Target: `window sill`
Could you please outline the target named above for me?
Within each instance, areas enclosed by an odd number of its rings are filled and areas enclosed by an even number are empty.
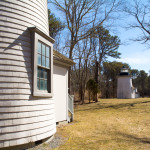
[[[53,94],[52,93],[48,93],[43,91],[36,91],[38,92],[34,92],[33,95],[33,96],[38,97],[49,97],[49,98],[53,97]]]

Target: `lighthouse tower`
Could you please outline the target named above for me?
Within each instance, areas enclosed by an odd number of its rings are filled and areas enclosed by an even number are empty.
[[[56,133],[55,108],[55,102],[53,96],[53,46],[54,40],[49,36],[48,15],[47,0],[0,0],[0,69],[0,149],[7,150],[7,148],[16,150],[20,150],[25,149],[32,146],[45,141],[52,137]]]
[[[135,94],[136,90],[133,86],[132,83],[132,79],[130,75],[129,76],[129,72],[128,69],[123,66],[123,68],[121,70],[120,74],[118,78],[117,89],[117,98],[122,99],[126,99],[135,98]]]

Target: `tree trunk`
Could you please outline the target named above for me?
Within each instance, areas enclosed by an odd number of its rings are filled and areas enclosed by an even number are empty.
[[[95,68],[95,81],[98,85],[98,72],[99,68],[98,70],[99,66],[98,61],[96,61]],[[98,93],[94,94],[94,101],[97,102],[98,102]]]
[[[90,96],[91,94],[90,95],[90,90],[88,91],[89,95],[89,104],[91,100]]]
[[[68,93],[71,94],[71,66],[68,71]],[[73,49],[73,45],[72,40],[73,42],[73,36],[71,36],[71,43],[69,55],[69,59],[73,60],[72,59],[72,55]]]
[[[68,71],[68,93],[71,94],[71,88],[70,90],[71,86],[71,66]]]

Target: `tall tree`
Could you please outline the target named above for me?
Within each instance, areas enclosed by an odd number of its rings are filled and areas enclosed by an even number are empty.
[[[59,19],[54,16],[55,15],[51,13],[50,9],[48,9],[48,17],[49,29],[49,33],[51,37],[55,38],[59,31],[63,30],[65,27],[65,25],[59,20],[61,19]]]
[[[130,74],[132,75],[132,79],[134,79],[138,77],[139,73],[140,72],[136,69],[132,69],[131,71],[130,69]]]
[[[147,79],[147,96],[149,96],[150,98],[150,76],[148,76]]]
[[[148,82],[147,78],[147,74],[144,70],[140,70],[138,75],[136,79],[135,77],[134,81],[133,79],[135,87],[137,87],[138,91],[142,97],[146,96],[147,94],[146,90],[147,92],[147,80]]]
[[[93,55],[95,63],[95,80],[98,85],[99,78],[101,71],[102,63],[104,61],[105,59],[105,62],[108,57],[119,58],[120,54],[121,55],[118,51],[119,45],[120,45],[120,41],[118,37],[116,36],[114,36],[110,35],[109,31],[103,27],[102,26],[98,26],[93,34],[92,40],[93,42]],[[97,97],[96,100],[97,102]]]
[[[85,39],[96,29],[94,28],[101,25],[105,22],[104,21],[108,20],[110,15],[113,11],[117,9],[120,4],[120,0],[112,0],[111,2],[108,0],[64,0],[49,0],[49,2],[50,2],[56,6],[65,16],[66,20],[67,28],[69,30],[70,34],[70,43],[69,58],[72,59],[73,50],[76,44],[83,39]]]
[[[88,90],[89,98],[89,104],[91,101],[91,96],[93,99],[93,101],[95,97],[94,96],[97,92],[98,94],[98,84],[94,81],[96,80],[90,79],[87,81],[86,88]]]
[[[83,40],[81,41],[83,42],[79,42],[75,47],[76,50],[74,55],[76,56],[75,59],[77,64],[73,67],[72,74],[72,81],[76,87],[77,84],[78,86],[79,87],[75,90],[79,92],[79,98],[83,104],[84,102],[86,86],[86,83],[89,78],[89,72],[91,52],[92,50],[91,46],[89,42],[89,39],[85,39]]]
[[[102,25],[104,22],[105,21],[109,19],[111,13],[118,8],[119,5],[121,0],[110,0],[112,1],[106,0],[49,0],[50,4],[51,3],[59,9],[64,15],[66,19],[66,25],[68,30],[70,34],[69,57],[71,60],[73,57],[73,53],[75,45],[80,41],[87,38],[95,31],[96,27]],[[68,80],[68,84],[70,88],[70,80]],[[69,79],[70,77],[70,71],[72,70],[69,70]],[[69,92],[70,94],[70,89]]]

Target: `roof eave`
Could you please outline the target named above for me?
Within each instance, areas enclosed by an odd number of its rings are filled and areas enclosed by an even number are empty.
[[[52,43],[56,42],[55,41],[53,38],[47,35],[36,27],[28,27],[28,29],[32,32],[36,32],[37,33]]]

